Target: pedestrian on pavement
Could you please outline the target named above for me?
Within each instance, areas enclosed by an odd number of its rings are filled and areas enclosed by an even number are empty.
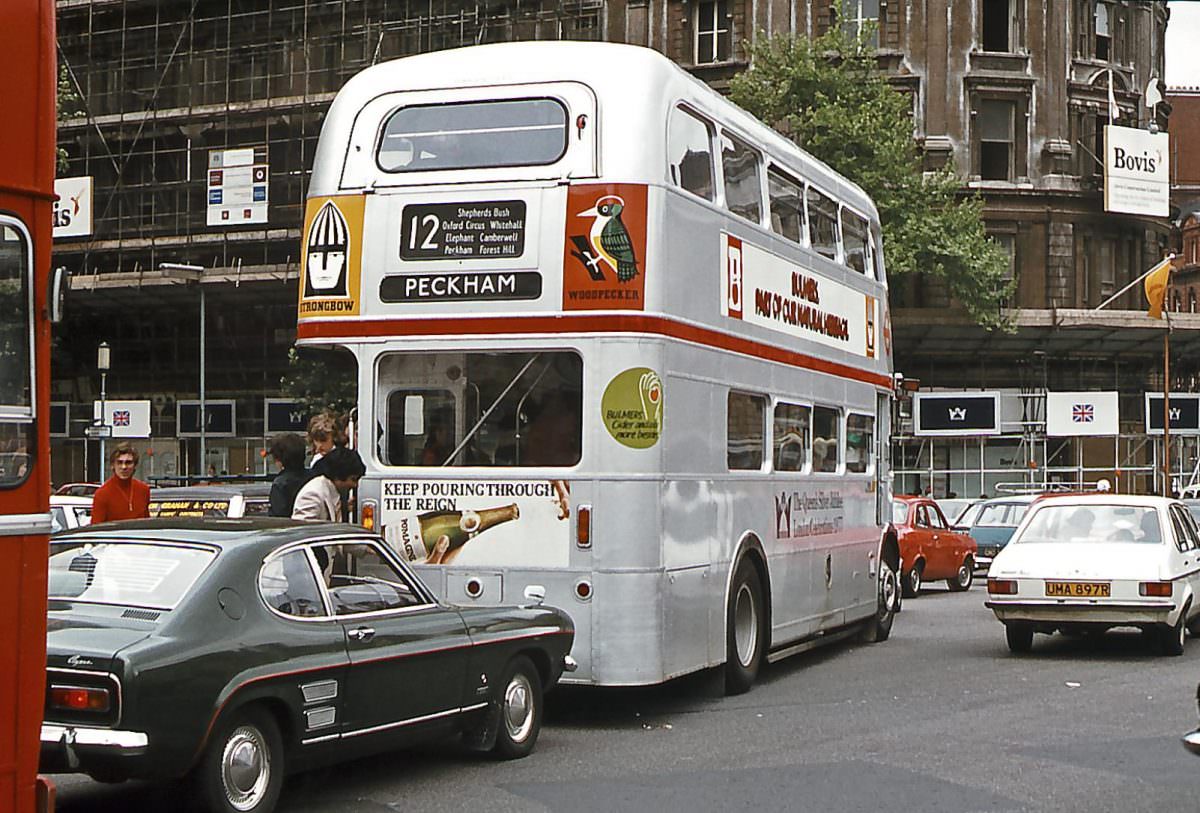
[[[359,480],[366,472],[365,466],[357,451],[344,447],[335,447],[324,456],[322,474],[309,480],[296,495],[292,519],[341,522],[344,518],[342,499],[349,491],[357,486]]]
[[[291,517],[297,493],[309,478],[307,470],[304,465],[305,451],[305,443],[301,436],[289,433],[277,436],[272,440],[269,451],[280,470],[274,479],[271,486],[269,515],[276,517]]]
[[[315,478],[323,474],[324,458],[334,447],[342,447],[346,445],[347,439],[341,418],[332,411],[326,410],[310,418],[308,429],[308,442],[313,454],[312,458],[309,464],[309,479]]]
[[[109,454],[109,462],[113,475],[94,493],[91,518],[92,525],[104,522],[149,517],[150,486],[134,477],[139,458],[138,452],[129,443],[121,443]]]

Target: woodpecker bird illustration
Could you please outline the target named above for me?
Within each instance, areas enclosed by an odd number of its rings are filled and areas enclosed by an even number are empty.
[[[593,208],[580,212],[578,216],[590,216],[594,218],[589,237],[592,248],[615,272],[619,281],[623,283],[632,279],[638,274],[637,261],[629,234],[621,219],[624,203],[623,199],[617,196],[606,196],[598,200]]]

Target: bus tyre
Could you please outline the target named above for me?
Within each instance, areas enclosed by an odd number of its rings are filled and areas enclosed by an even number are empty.
[[[500,683],[501,688],[499,721],[493,755],[500,759],[516,759],[525,757],[532,752],[538,738],[542,722],[543,706],[542,684],[539,673],[530,660],[522,655],[514,658],[509,664]]]
[[[919,594],[922,584],[922,562],[917,562],[904,578],[903,583],[903,596],[906,598],[915,598]]]
[[[737,568],[732,584],[727,612],[727,647],[725,671],[725,691],[727,695],[741,694],[749,690],[753,684],[764,658],[766,643],[766,631],[763,592],[758,572],[748,559],[743,558]]]
[[[219,723],[197,768],[193,777],[203,809],[217,813],[264,813],[273,809],[280,794],[284,777],[283,745],[277,724],[270,714],[259,708],[249,708],[237,712]]]
[[[1032,647],[1034,632],[1033,626],[1029,623],[1017,622],[1010,622],[1005,625],[1006,642],[1010,651],[1017,654],[1028,653]]]
[[[867,623],[860,638],[867,643],[876,643],[886,641],[890,635],[900,600],[900,591],[899,576],[886,560],[880,563],[880,570],[878,582],[877,609],[875,614]]]
[[[972,586],[974,575],[974,563],[971,557],[968,556],[960,567],[955,577],[946,580],[948,586],[951,591],[958,592],[966,591]]]

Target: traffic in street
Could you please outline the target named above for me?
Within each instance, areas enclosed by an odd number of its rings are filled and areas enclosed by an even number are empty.
[[[985,606],[983,581],[964,593],[952,592],[942,583],[927,585],[918,600],[906,600],[886,644],[828,647],[765,666],[754,688],[743,696],[723,697],[719,677],[709,671],[646,689],[560,687],[548,695],[547,718],[535,753],[525,760],[503,763],[472,754],[451,743],[395,752],[288,778],[277,809],[291,813],[370,813],[387,810],[428,811],[796,810],[801,811],[1150,811],[1194,809],[1197,761],[1180,746],[1180,737],[1196,720],[1195,690],[1200,674],[1200,647],[1191,642],[1181,658],[1161,658],[1140,633],[1129,629],[1080,638],[1038,635],[1030,654],[1014,655],[1006,647],[1003,628]],[[55,776],[60,813],[171,809],[181,788],[137,783],[102,785],[80,776]]]

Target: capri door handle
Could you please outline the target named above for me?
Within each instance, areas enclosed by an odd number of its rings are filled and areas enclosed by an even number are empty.
[[[351,639],[363,642],[369,641],[375,635],[375,630],[368,627],[359,627],[348,631],[348,635]]]

